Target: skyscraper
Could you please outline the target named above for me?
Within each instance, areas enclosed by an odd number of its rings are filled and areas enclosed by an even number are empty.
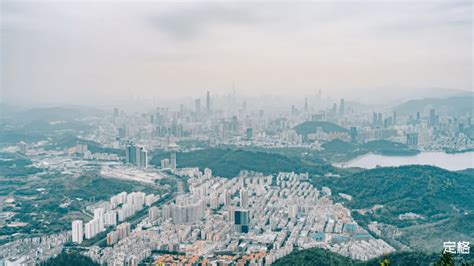
[[[418,145],[418,133],[414,132],[412,133],[407,133],[407,139],[406,144],[410,146],[414,146]]]
[[[211,109],[211,104],[210,93],[211,92],[207,91],[206,100],[206,109],[207,113],[210,113]]]
[[[305,102],[304,109],[306,113],[308,110],[308,100],[309,99],[305,98]]]
[[[140,146],[137,146],[132,143],[126,146],[126,163],[135,165],[143,168],[147,168],[147,152],[144,147]]]
[[[236,209],[234,212],[234,227],[236,232],[241,233],[248,233],[249,231],[249,222],[250,224],[249,211],[246,209]]]
[[[201,111],[201,106],[200,99],[195,99],[195,111],[198,115]]]
[[[357,141],[357,128],[355,127],[351,127],[350,130],[351,143],[356,143]]]
[[[170,167],[172,170],[176,170],[176,152],[174,151],[172,151],[170,155]]]
[[[240,207],[243,208],[248,208],[249,202],[248,190],[243,188],[240,191]]]
[[[72,222],[72,242],[79,244],[81,244],[83,241],[83,224],[82,220],[76,220]]]
[[[345,102],[343,98],[341,99],[340,100],[339,114],[341,115],[344,115],[345,113]]]
[[[432,109],[430,110],[429,119],[429,126],[433,127],[437,125],[438,123],[438,118],[439,118],[436,114],[434,109]]]

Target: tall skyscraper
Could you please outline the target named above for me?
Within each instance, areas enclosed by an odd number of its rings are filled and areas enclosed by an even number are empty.
[[[309,99],[305,98],[305,103],[304,108],[305,112],[308,112],[308,100]]]
[[[230,206],[231,202],[231,192],[229,190],[225,189],[224,192],[224,205],[226,206]]]
[[[393,113],[393,125],[396,125],[397,123],[397,113],[395,110]]]
[[[249,199],[248,190],[243,188],[240,191],[240,207],[243,208],[248,208],[249,204]]]
[[[195,111],[198,115],[201,111],[201,106],[200,99],[195,99]]]
[[[343,98],[341,99],[340,100],[339,114],[341,115],[344,115],[345,113],[345,102]]]
[[[414,132],[412,133],[407,133],[407,139],[406,144],[410,146],[414,146],[418,145],[418,133]]]
[[[351,127],[350,130],[351,143],[356,143],[357,141],[357,128],[355,127]]]
[[[433,127],[437,125],[438,123],[438,118],[439,118],[436,114],[434,109],[432,109],[430,110],[429,119],[429,126]]]
[[[84,236],[83,229],[83,224],[82,220],[76,220],[72,222],[72,242],[79,244],[81,244],[83,241],[83,234]]]
[[[249,231],[249,226],[250,222],[249,211],[246,209],[236,209],[234,212],[234,227],[236,232],[241,233],[248,233]]]
[[[147,152],[144,147],[135,145],[132,143],[126,146],[126,163],[135,165],[143,168],[147,168]]]
[[[95,209],[94,210],[94,219],[97,219],[98,221],[98,231],[100,232],[104,230],[104,219],[105,209],[103,208],[97,208]]]
[[[206,100],[206,109],[207,113],[210,113],[211,109],[211,102],[210,93],[211,92],[207,91]]]
[[[176,170],[177,165],[176,160],[176,152],[174,151],[172,151],[170,155],[170,167],[172,170]]]

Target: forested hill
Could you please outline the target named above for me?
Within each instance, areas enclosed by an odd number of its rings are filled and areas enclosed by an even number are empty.
[[[177,163],[179,167],[198,167],[201,169],[208,168],[212,169],[213,173],[218,176],[231,178],[237,176],[241,170],[255,171],[267,174],[274,174],[280,172],[292,172],[303,173],[308,172],[314,174],[322,174],[337,170],[328,164],[305,161],[298,157],[289,157],[275,153],[259,152],[236,149],[229,149],[212,148],[188,152],[181,152],[177,153]],[[153,155],[151,163],[155,165],[160,165],[160,159],[169,158],[169,152],[160,151],[156,151]]]

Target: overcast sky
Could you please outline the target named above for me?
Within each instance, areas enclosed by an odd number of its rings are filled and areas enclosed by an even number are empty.
[[[203,95],[207,89],[215,93],[225,93],[231,90],[233,81],[238,92],[248,96],[272,93],[278,95],[312,94],[319,89],[336,95],[361,93],[366,89],[391,90],[435,87],[471,90],[473,78],[472,25],[473,8],[472,1],[459,2],[451,1],[399,1],[307,2],[298,4],[251,2],[242,3],[190,2],[185,3],[147,2],[136,3],[88,2],[27,2],[2,0],[1,5],[1,51],[2,97],[4,101],[81,103],[87,101],[112,101],[139,95],[143,97],[176,97]]]

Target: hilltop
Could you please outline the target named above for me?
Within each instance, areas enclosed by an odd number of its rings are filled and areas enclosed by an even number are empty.
[[[316,132],[318,128],[322,128],[322,131],[326,133],[335,132],[348,132],[348,129],[342,127],[336,124],[330,122],[324,121],[306,121],[294,127],[295,131],[299,134],[305,136],[309,134],[314,133]]]
[[[470,94],[467,94],[469,95],[444,98],[428,98],[412,100],[403,103],[399,105],[394,107],[394,111],[400,114],[413,114],[417,112],[422,112],[429,108],[429,109],[442,110],[446,112],[457,113],[461,114],[470,113],[472,114],[473,110],[474,95]]]

